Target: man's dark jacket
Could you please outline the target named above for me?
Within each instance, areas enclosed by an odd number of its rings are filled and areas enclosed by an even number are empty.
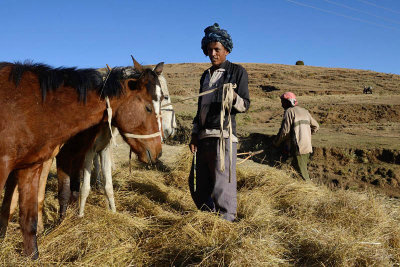
[[[238,86],[233,90],[243,99],[246,110],[247,111],[250,105],[250,102],[248,86],[248,75],[245,69],[241,66],[237,64],[232,63],[227,60],[218,67],[225,69],[224,76],[221,78],[223,81],[222,85],[219,81],[219,85],[221,86],[226,83],[232,83]],[[196,122],[199,127],[199,130],[206,129],[220,129],[220,117],[222,97],[222,89],[221,89],[214,92],[214,98],[210,106],[210,108],[205,121],[205,125],[200,125],[199,114],[201,109],[201,105],[202,97],[199,97],[197,113],[195,117],[193,122]],[[233,135],[237,136],[236,131],[236,121],[235,116],[238,111],[234,108],[232,108],[231,115]],[[208,68],[202,75],[200,82],[200,94],[202,91],[202,86],[205,78],[208,72]],[[225,114],[224,125],[224,129],[227,129],[228,123],[228,114]]]

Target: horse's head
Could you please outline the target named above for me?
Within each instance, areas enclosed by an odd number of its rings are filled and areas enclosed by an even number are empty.
[[[160,83],[163,96],[161,103],[162,126],[164,139],[165,138],[166,139],[173,136],[175,134],[175,130],[177,127],[175,115],[171,101],[166,80],[162,73],[162,69],[159,68],[158,64],[153,70],[157,73],[158,77]]]
[[[119,130],[123,138],[130,146],[133,152],[137,154],[139,160],[146,163],[154,163],[161,154],[161,119],[160,110],[162,93],[161,92],[161,86],[157,74],[150,69],[143,69],[135,60],[135,68],[129,67],[119,70],[122,74],[121,82],[123,89],[124,95],[120,104],[114,112],[113,123]]]

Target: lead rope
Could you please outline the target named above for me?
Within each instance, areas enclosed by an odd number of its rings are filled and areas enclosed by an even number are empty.
[[[130,147],[129,156],[129,174],[131,174],[131,160],[132,150]]]
[[[229,183],[231,182],[232,170],[231,171],[232,161],[232,135],[233,137],[232,131],[231,112],[233,101],[233,94],[234,90],[233,89],[237,87],[231,83],[223,84],[222,93],[223,99],[221,103],[220,122],[220,141],[219,139],[220,145],[220,169],[223,173],[225,170],[225,147],[226,149],[225,139],[223,134],[224,126],[225,113],[227,110],[228,114],[229,146],[230,155],[229,156]]]
[[[196,95],[197,96],[193,96],[179,100],[173,102],[175,103],[168,103],[161,105],[161,109],[162,108],[173,105],[177,103],[179,103],[184,102],[191,99],[198,98],[201,96],[209,94],[214,92],[222,88],[220,85],[219,87],[213,88],[211,89]]]
[[[195,151],[193,157],[193,175],[194,179],[193,180],[193,184],[194,192],[196,192],[197,183],[196,178],[197,180],[196,175],[196,159],[197,161],[196,157],[197,151]]]
[[[108,124],[111,136],[112,143],[115,147],[116,145],[116,143],[112,128],[111,124],[112,116],[112,110],[109,99],[107,96],[105,97],[106,103],[108,120]]]
[[[112,143],[115,147],[116,145],[116,143],[112,128],[111,124],[112,118],[112,110],[109,98],[106,95],[105,99],[106,103],[106,107],[108,119],[108,124],[111,136]],[[109,66],[110,65],[106,64],[108,71],[107,76],[104,82],[103,89],[110,75],[112,70]]]

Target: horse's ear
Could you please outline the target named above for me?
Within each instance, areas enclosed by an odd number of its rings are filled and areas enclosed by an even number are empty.
[[[133,61],[134,68],[141,72],[143,71],[143,67],[136,61],[132,55],[131,56],[131,57]]]
[[[157,75],[160,75],[161,74],[163,70],[164,62],[159,62],[161,63],[158,63],[154,69],[154,73],[155,71]]]

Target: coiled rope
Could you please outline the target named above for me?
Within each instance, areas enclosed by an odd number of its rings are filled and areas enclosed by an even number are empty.
[[[222,93],[223,99],[221,103],[220,120],[220,140],[219,138],[220,146],[220,171],[225,172],[225,153],[226,145],[224,136],[223,132],[224,128],[225,115],[226,111],[228,115],[228,120],[229,146],[229,183],[231,182],[232,170],[231,165],[232,167],[232,137],[233,135],[232,130],[231,113],[234,97],[234,89],[237,86],[231,83],[223,84]]]
[[[222,89],[222,93],[223,99],[221,103],[220,120],[220,136],[219,140],[220,160],[220,171],[224,172],[225,168],[225,151],[226,145],[223,131],[224,129],[225,114],[228,112],[228,117],[229,149],[230,153],[229,158],[229,183],[231,182],[232,170],[231,168],[232,164],[232,137],[233,135],[232,130],[231,113],[234,97],[234,91],[233,89],[237,87],[237,84],[227,83],[222,86],[216,87],[201,93],[195,96],[184,99],[178,102],[182,102],[190,99],[197,98],[204,95],[212,93],[218,89]],[[194,192],[196,192],[196,153],[195,151],[193,160],[194,164]],[[164,106],[170,105],[169,103]]]

